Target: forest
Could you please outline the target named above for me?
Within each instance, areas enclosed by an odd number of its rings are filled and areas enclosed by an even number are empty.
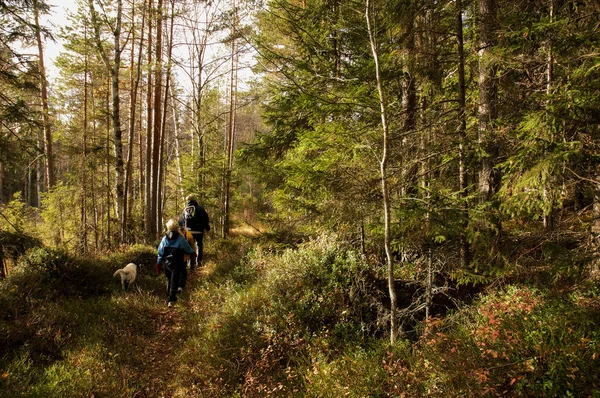
[[[600,2],[593,0],[74,0],[61,26],[52,0],[0,0],[0,397],[600,397],[600,107]],[[204,263],[188,273],[188,283],[173,308],[167,306],[164,272],[155,272],[158,248],[169,220],[179,219],[191,193],[207,211],[211,229],[204,234]],[[114,272],[132,262],[139,266],[135,282],[126,291]],[[60,54],[50,60],[47,49],[60,42]]]

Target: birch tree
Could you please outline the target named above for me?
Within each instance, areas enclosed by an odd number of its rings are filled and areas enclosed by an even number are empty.
[[[387,110],[387,100],[384,94],[379,61],[378,47],[372,24],[373,24],[371,0],[366,0],[365,16],[371,50],[374,62],[377,92],[379,100],[382,135],[382,150],[380,160],[380,169],[383,213],[384,217],[384,245],[386,257],[388,283],[388,287],[390,298],[390,345],[394,346],[397,336],[398,329],[396,317],[397,303],[394,275],[394,266],[391,249],[391,213],[388,180],[389,136],[389,128]]]

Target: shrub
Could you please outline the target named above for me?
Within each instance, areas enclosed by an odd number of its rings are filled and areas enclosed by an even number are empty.
[[[213,372],[231,392],[239,385],[238,392],[245,396],[264,396],[270,394],[286,395],[302,389],[302,369],[310,367],[311,358],[341,355],[346,347],[359,346],[367,341],[376,326],[373,292],[368,286],[368,267],[357,253],[335,242],[335,238],[323,237],[300,245],[297,250],[289,249],[278,255],[258,250],[252,253],[231,272],[237,275],[250,275],[252,283],[238,284],[230,282],[222,287],[224,301],[221,305],[221,312],[206,325],[206,339],[193,348],[203,358],[214,356]],[[198,361],[198,356],[190,355],[189,361]]]
[[[597,341],[600,336],[597,325],[600,318],[597,309],[586,308],[577,302],[525,287],[512,286],[502,291],[490,294],[482,299],[476,307],[464,310],[443,320],[430,321],[417,345],[415,369],[420,369],[420,381],[423,391],[432,396],[463,395],[476,390],[483,396],[595,396],[600,393],[600,381],[597,376],[599,364]]]

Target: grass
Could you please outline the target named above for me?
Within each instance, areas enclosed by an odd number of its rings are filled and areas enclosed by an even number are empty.
[[[0,396],[15,397],[349,397],[570,396],[599,396],[600,291],[594,281],[584,281],[557,290],[551,285],[530,286],[516,281],[484,291],[475,302],[450,312],[446,316],[419,323],[413,339],[400,339],[395,347],[389,347],[386,332],[380,321],[384,293],[378,293],[376,273],[363,258],[333,237],[322,237],[286,248],[277,242],[272,245],[262,235],[250,238],[241,235],[226,241],[210,238],[206,245],[206,266],[190,275],[187,289],[174,309],[166,308],[164,276],[154,276],[155,248],[140,246],[100,259],[82,260],[52,249],[32,249],[0,285],[0,305],[4,310],[0,320]],[[122,292],[118,278],[111,278],[114,270],[131,261],[143,265],[133,290]]]

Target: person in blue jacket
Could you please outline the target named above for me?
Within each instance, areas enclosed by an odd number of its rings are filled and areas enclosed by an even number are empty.
[[[185,254],[194,254],[195,252],[182,235],[178,232],[179,226],[178,221],[171,219],[166,224],[167,231],[158,247],[158,255],[156,267],[156,274],[161,275],[163,261],[165,265],[165,275],[167,279],[168,305],[171,308],[177,300],[178,286],[181,274],[186,266],[184,259]]]

